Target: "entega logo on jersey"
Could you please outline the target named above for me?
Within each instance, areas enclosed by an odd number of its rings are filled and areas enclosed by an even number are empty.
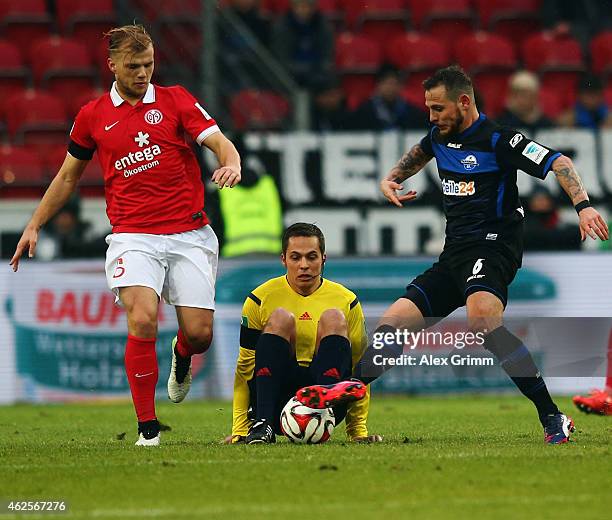
[[[159,161],[154,159],[156,156],[161,155],[162,151],[160,146],[154,144],[136,152],[130,152],[125,156],[115,162],[115,168],[118,170],[124,169],[123,174],[126,178],[141,172],[155,167],[159,165]],[[139,131],[134,140],[140,147],[144,147],[145,145],[149,145],[149,134]],[[133,169],[128,169],[128,166],[132,166],[144,161],[150,161]]]
[[[475,194],[475,185],[474,181],[466,182],[464,181],[456,182],[450,179],[442,179],[443,195],[460,196],[469,196]]]

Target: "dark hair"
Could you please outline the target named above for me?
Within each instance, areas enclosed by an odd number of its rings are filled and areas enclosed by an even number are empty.
[[[454,65],[436,71],[432,76],[428,78],[423,82],[423,86],[426,91],[430,90],[435,87],[441,85],[445,86],[447,97],[455,102],[461,94],[467,94],[474,100],[474,90],[472,82],[469,76],[465,73],[461,67]]]
[[[317,237],[319,242],[319,247],[322,254],[325,254],[325,239],[321,230],[314,224],[298,222],[285,229],[282,236],[282,251],[285,255],[288,247],[289,239],[292,237]]]
[[[379,83],[385,80],[390,77],[400,80],[400,73],[399,69],[391,64],[387,63],[383,63],[379,68],[376,73],[376,82]]]

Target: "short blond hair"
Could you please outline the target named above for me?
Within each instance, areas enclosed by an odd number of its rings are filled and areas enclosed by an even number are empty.
[[[134,24],[113,28],[103,35],[109,39],[108,51],[110,55],[127,50],[134,54],[143,52],[153,45],[152,39],[143,25],[138,25]]]

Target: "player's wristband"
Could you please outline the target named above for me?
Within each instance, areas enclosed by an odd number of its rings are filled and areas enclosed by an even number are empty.
[[[588,199],[583,201],[582,201],[575,205],[574,207],[577,213],[579,214],[581,210],[582,210],[588,207],[591,207],[590,201]]]

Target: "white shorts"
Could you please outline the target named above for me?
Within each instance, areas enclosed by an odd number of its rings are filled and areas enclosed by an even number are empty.
[[[144,286],[155,290],[159,297],[171,305],[201,308],[214,310],[215,284],[218,261],[218,240],[211,227],[207,225],[196,230],[174,234],[160,235],[137,233],[123,233],[111,234],[106,237],[107,249],[105,268],[108,286],[115,293],[117,302],[120,287]]]

